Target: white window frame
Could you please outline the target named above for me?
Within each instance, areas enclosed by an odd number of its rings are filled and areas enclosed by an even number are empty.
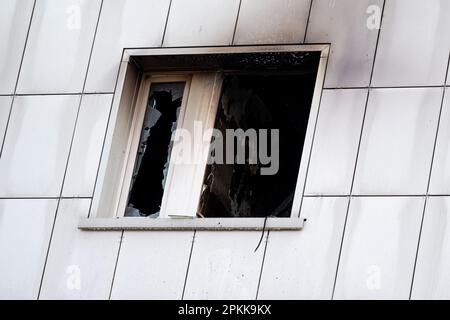
[[[314,45],[252,46],[224,47],[166,48],[144,49],[130,49],[124,51],[116,92],[112,108],[103,152],[89,217],[80,220],[79,228],[85,230],[257,230],[302,230],[304,220],[300,216],[300,212],[313,138],[316,124],[329,50],[329,45]],[[174,219],[184,215],[180,212],[166,207],[175,201],[169,201],[173,180],[174,165],[170,162],[162,203],[160,218],[154,219],[143,217],[123,217],[127,203],[131,180],[150,89],[152,83],[163,82],[186,82],[177,128],[181,128],[186,123],[185,115],[191,89],[192,76],[195,72],[180,72],[146,73],[139,75],[130,57],[137,56],[183,54],[206,54],[255,52],[293,52],[320,51],[321,53],[302,155],[295,194],[290,218],[195,218],[189,213],[190,219]],[[207,118],[203,115],[202,121],[207,121],[209,126],[214,126],[222,80],[217,72],[210,72],[216,75]],[[116,161],[121,167],[119,178],[113,184],[107,177],[108,172],[111,173],[111,161]],[[114,150],[115,136],[127,134],[126,147],[119,150]],[[206,162],[202,171],[197,168],[192,175],[200,191]],[[200,199],[200,194],[193,192],[199,197],[189,197],[198,200],[187,204],[191,211],[196,210]],[[129,108],[128,114],[120,120],[121,108]],[[126,124],[126,130],[118,126],[119,121]],[[103,195],[104,189],[108,190],[107,196]],[[108,201],[112,202],[104,207]]]

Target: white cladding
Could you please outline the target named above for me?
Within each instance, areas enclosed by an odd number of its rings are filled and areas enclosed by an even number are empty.
[[[450,2],[446,0],[300,0],[296,1],[252,0],[2,0],[0,6],[0,133],[0,298],[45,299],[132,299],[201,299],[366,298],[450,298],[450,264],[448,228],[450,216],[450,98],[446,90],[450,44]],[[312,151],[301,216],[309,219],[302,231],[266,232],[262,246],[254,253],[261,234],[257,232],[89,232],[77,230],[78,219],[88,214],[112,101],[123,48],[293,43],[331,43],[331,50]]]

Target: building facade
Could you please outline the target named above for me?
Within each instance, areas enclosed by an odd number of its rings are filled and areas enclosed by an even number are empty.
[[[45,0],[2,0],[0,6],[0,299],[425,299],[450,298],[450,97],[447,91],[450,47],[450,2],[445,0]],[[329,54],[317,116],[309,130],[313,133],[300,217],[307,219],[302,230],[265,232],[261,247],[255,251],[262,233],[253,231],[88,231],[79,229],[80,220],[90,214],[113,104],[121,90],[119,73],[124,49],[234,46],[253,45],[294,45],[329,44]]]

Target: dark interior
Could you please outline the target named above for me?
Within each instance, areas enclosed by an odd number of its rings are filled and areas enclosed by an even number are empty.
[[[258,130],[267,128],[269,154],[272,147],[271,135],[274,129],[279,131],[279,151],[267,155],[270,157],[278,156],[279,164],[277,172],[271,175],[261,175],[262,170],[268,166],[265,162],[249,163],[246,158],[242,164],[230,163],[215,163],[207,165],[198,212],[199,217],[266,217],[271,216],[290,217],[303,147],[320,57],[320,52],[269,52],[259,53],[136,56],[132,58],[142,71],[155,72],[175,70],[199,72],[207,70],[223,72],[225,76],[220,99],[215,126],[226,137],[226,129]],[[149,100],[162,115],[157,124],[146,133],[144,127],[141,152],[138,156],[126,215],[134,216],[136,211],[141,215],[156,217],[159,212],[164,189],[165,176],[170,154],[170,138],[172,125],[176,119],[174,111],[180,106],[181,100],[172,97],[171,92],[154,90]],[[226,148],[223,152],[226,158]]]
[[[229,75],[225,78],[216,121],[215,128],[220,129],[226,141],[225,129],[268,129],[268,133],[275,129],[279,129],[279,171],[273,175],[261,175],[261,169],[265,166],[259,162],[255,164],[209,164],[205,173],[204,187],[199,208],[200,215],[206,217],[264,217],[268,216],[285,217],[290,217],[299,169],[315,83],[316,74],[276,74],[241,75],[237,74]],[[222,151],[226,154],[226,148]]]

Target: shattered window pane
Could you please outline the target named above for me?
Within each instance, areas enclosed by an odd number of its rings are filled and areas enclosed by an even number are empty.
[[[172,134],[175,129],[184,91],[185,82],[178,82],[176,83],[156,83],[151,85],[149,97],[134,169],[131,184],[131,188],[125,216],[145,216],[158,217],[164,191],[164,187],[167,174],[172,146],[171,139]]]
[[[315,73],[289,74],[259,74],[241,74],[227,75],[224,80],[215,126],[216,130],[211,143],[210,160],[206,170],[199,208],[199,216],[206,217],[264,217],[269,216],[290,217],[298,175],[315,82]],[[243,156],[238,149],[246,151]]]

